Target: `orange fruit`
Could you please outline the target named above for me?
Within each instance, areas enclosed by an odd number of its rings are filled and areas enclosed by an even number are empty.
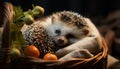
[[[40,52],[39,52],[38,48],[33,45],[29,46],[24,49],[24,55],[34,57],[38,58],[40,56]]]
[[[51,53],[49,53],[45,54],[46,55],[42,58],[45,60],[58,60],[57,56],[56,55]]]

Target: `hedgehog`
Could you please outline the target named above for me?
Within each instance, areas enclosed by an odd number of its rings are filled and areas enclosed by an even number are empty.
[[[52,52],[56,54],[57,56],[61,57],[67,54],[72,51],[76,50],[80,50],[88,52],[89,55],[99,53],[97,52],[101,51],[102,41],[101,37],[98,31],[92,22],[88,19],[84,17],[77,13],[70,11],[60,11],[62,12],[57,12],[47,17],[39,19],[40,20],[35,21],[32,25],[28,26],[22,31],[25,39],[27,43],[27,44],[31,45],[32,44],[38,47],[38,48],[43,54],[43,55],[48,52]]]

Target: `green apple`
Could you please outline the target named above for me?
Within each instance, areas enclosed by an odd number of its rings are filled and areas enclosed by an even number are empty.
[[[20,56],[21,54],[21,52],[16,48],[12,48],[10,52],[10,53],[12,57],[12,58],[16,58]]]
[[[32,11],[34,16],[35,17],[39,17],[44,14],[44,10],[45,12],[44,8],[43,8],[40,6],[35,6]]]
[[[30,25],[34,22],[34,18],[30,15],[29,14],[25,14],[25,17],[23,19],[25,23],[25,24]]]

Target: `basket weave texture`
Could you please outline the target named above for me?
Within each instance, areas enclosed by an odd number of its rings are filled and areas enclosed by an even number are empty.
[[[10,48],[10,41],[9,41],[10,40],[8,35],[11,33],[9,31],[10,31],[10,21],[9,21],[10,20],[9,17],[8,17],[10,14],[6,15],[8,21],[6,21],[5,22],[3,21],[3,24],[5,24],[4,30],[3,30],[3,33],[4,35],[2,35],[3,37],[2,37],[2,44],[0,49],[0,69],[107,69],[107,51],[108,50],[105,42],[103,38],[103,50],[100,52],[98,54],[91,58],[88,58],[88,59],[83,59],[83,58],[75,58],[73,60],[67,60],[68,61],[50,60],[48,61],[48,60],[44,60],[39,58],[33,58],[34,57],[22,56],[18,58],[13,60],[11,60],[11,58],[10,58],[10,54],[9,54],[10,53],[9,48]],[[6,8],[6,10],[5,11],[8,11],[11,10],[11,7],[10,6],[12,5],[10,3],[5,3],[5,5],[4,5],[5,7],[4,8]],[[5,37],[4,35],[6,35]],[[8,37],[6,37],[7,35]],[[8,12],[7,12],[8,13]],[[10,12],[9,12],[10,13]],[[4,19],[3,19],[4,20]],[[11,61],[10,60],[11,60]]]

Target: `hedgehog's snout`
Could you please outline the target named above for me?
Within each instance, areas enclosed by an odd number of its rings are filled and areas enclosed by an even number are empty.
[[[55,39],[56,44],[59,46],[66,46],[64,45],[68,44],[68,39],[64,36],[56,36]]]
[[[64,44],[64,40],[62,39],[58,39],[58,43],[60,44]]]

